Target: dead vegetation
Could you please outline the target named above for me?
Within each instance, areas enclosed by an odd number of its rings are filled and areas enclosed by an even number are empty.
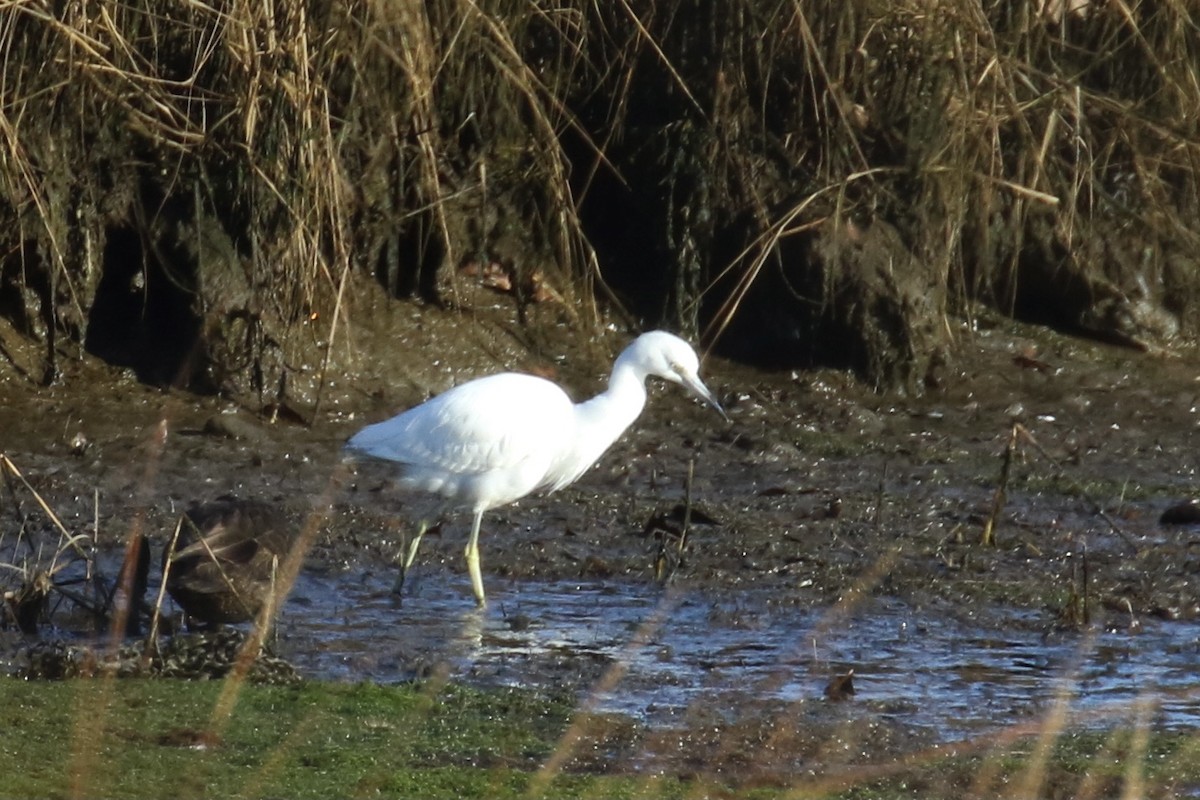
[[[0,343],[8,363],[34,381],[53,382],[67,360],[86,352],[135,369],[142,380],[277,402],[289,395],[314,403],[365,278],[379,281],[391,293],[460,308],[462,275],[506,274],[518,322],[544,297],[555,298],[546,320],[589,331],[602,316],[622,313],[697,334],[733,355],[771,363],[848,365],[877,386],[923,387],[951,348],[945,317],[970,315],[977,304],[1148,350],[1198,333],[1196,241],[1200,34],[1188,3],[855,3],[743,0],[727,5],[606,3],[437,0],[417,7],[375,2],[166,6],[153,0],[92,4],[27,1],[0,5]]]

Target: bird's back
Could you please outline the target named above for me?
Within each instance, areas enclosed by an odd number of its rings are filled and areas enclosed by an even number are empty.
[[[569,397],[554,383],[531,375],[504,373],[481,378],[459,386],[391,419],[364,428],[349,440],[345,448],[353,455],[394,462],[400,466],[400,483],[408,489],[439,493],[475,510],[493,508],[514,501],[545,485],[548,471],[559,458],[561,448],[569,446],[574,435],[575,408]]]
[[[274,585],[280,562],[287,557],[300,533],[300,528],[290,523],[280,509],[264,502],[226,497],[187,509],[180,523],[178,538],[174,548],[163,551],[167,590],[188,614],[205,623],[237,623],[252,619],[257,615]]]

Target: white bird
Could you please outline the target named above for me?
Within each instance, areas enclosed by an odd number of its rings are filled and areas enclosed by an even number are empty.
[[[439,494],[446,498],[446,505],[469,508],[475,514],[465,554],[475,597],[481,607],[486,601],[480,569],[478,540],[483,513],[540,490],[552,492],[573,482],[592,466],[642,412],[646,399],[645,378],[655,376],[680,384],[724,414],[718,401],[698,376],[699,361],[693,349],[682,339],[660,330],[639,335],[617,358],[605,392],[576,405],[562,389],[549,380],[527,374],[503,373],[476,379],[449,390],[393,418],[365,427],[344,445],[350,459],[365,457],[399,464],[400,486],[406,490]],[[427,526],[424,521],[410,547],[395,590],[399,592]]]

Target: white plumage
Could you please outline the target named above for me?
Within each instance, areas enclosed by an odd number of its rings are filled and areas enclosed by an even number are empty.
[[[718,401],[698,377],[698,357],[687,343],[670,333],[655,331],[641,335],[622,352],[615,363],[606,391],[587,401],[576,405],[558,385],[537,376],[513,373],[498,374],[470,381],[388,420],[365,427],[345,444],[349,457],[379,459],[400,465],[400,485],[407,490],[439,494],[475,514],[465,554],[475,596],[481,606],[485,601],[478,554],[478,537],[483,513],[537,491],[553,491],[571,483],[594,464],[640,414],[646,401],[645,378],[655,376],[680,384],[721,411]],[[425,524],[411,544],[398,587],[414,558]]]

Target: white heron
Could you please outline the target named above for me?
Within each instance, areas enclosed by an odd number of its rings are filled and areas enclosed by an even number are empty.
[[[526,374],[504,373],[476,379],[449,390],[393,418],[365,427],[349,439],[345,447],[348,457],[382,460],[400,465],[399,485],[405,490],[442,495],[447,506],[470,509],[474,517],[465,555],[475,597],[480,607],[486,603],[480,568],[478,541],[483,514],[539,490],[552,492],[573,482],[592,466],[642,412],[646,399],[645,379],[652,375],[681,385],[725,415],[715,396],[698,377],[699,361],[692,347],[677,336],[660,330],[639,335],[616,359],[606,390],[586,402],[574,403],[562,388],[547,379]],[[395,589],[399,592],[429,523],[425,520],[410,545]]]

